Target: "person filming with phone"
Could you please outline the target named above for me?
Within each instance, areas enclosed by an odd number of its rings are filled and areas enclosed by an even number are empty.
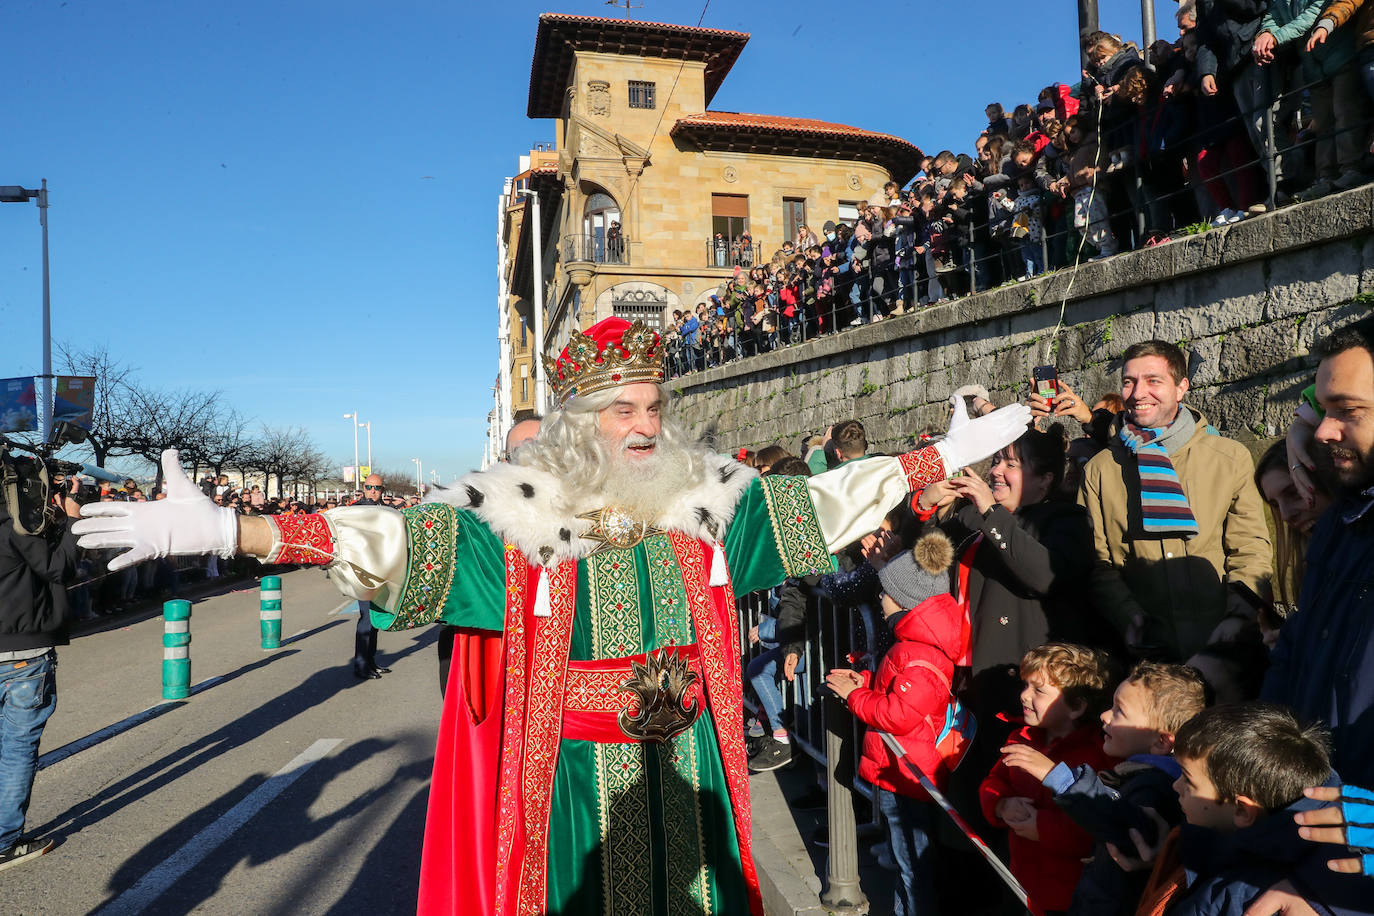
[[[1261,500],[1253,480],[1253,461],[1246,447],[1219,435],[1200,412],[1182,403],[1189,389],[1187,358],[1179,346],[1155,339],[1131,346],[1124,354],[1121,394],[1125,408],[1112,422],[1107,446],[1084,466],[1077,500],[1087,511],[1093,527],[1095,565],[1089,581],[1096,608],[1114,625],[1135,657],[1179,664],[1209,643],[1230,639],[1255,624],[1257,597],[1270,595],[1271,549]],[[1060,386],[1061,400],[1072,393]]]

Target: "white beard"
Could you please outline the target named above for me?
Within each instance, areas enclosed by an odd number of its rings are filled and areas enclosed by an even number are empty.
[[[702,474],[689,475],[688,453],[684,449],[668,447],[660,439],[650,455],[633,459],[623,448],[611,453],[611,473],[599,493],[579,493],[579,502],[598,502],[603,505],[621,507],[636,517],[651,522],[659,520],[678,501],[683,490],[695,488],[700,482]]]

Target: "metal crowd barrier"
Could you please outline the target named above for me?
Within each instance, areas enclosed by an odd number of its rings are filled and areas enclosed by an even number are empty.
[[[785,718],[790,709],[789,740],[825,772],[829,850],[822,903],[828,906],[857,906],[867,902],[859,884],[855,793],[860,794],[869,824],[874,819],[871,790],[855,780],[862,729],[846,707],[825,688],[825,673],[836,667],[862,668],[874,663],[876,646],[867,645],[856,651],[858,633],[876,634],[872,614],[866,627],[864,610],[838,605],[820,595],[808,594],[807,635],[803,653],[804,668],[792,683],[780,677]],[[748,594],[737,603],[742,669],[765,651],[761,644],[749,644],[748,633],[765,612],[772,616],[774,592],[765,591]],[[746,679],[746,707],[764,721],[768,732],[767,720]]]

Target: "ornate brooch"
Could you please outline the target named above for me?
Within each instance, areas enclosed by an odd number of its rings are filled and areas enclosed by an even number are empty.
[[[590,553],[612,548],[631,548],[652,535],[662,533],[661,529],[635,517],[622,508],[611,506],[577,515],[578,519],[592,522],[591,527],[579,537],[596,542]]]
[[[622,732],[632,739],[665,744],[692,725],[700,713],[700,703],[697,699],[688,700],[687,693],[697,677],[687,660],[667,646],[648,654],[644,663],[631,662],[632,675],[617,691],[636,696],[639,710],[632,715],[629,708],[620,711],[617,720]]]

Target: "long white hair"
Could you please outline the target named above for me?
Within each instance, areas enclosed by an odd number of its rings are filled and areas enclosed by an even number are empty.
[[[612,405],[625,392],[625,386],[575,396],[562,408],[547,415],[537,437],[520,446],[511,457],[514,463],[543,470],[571,483],[577,491],[589,497],[604,495],[612,502],[639,510],[651,518],[679,493],[705,480],[707,448],[689,435],[671,414],[671,394],[659,384],[661,425],[652,458],[630,470],[621,455],[615,454],[600,432],[599,413]]]

